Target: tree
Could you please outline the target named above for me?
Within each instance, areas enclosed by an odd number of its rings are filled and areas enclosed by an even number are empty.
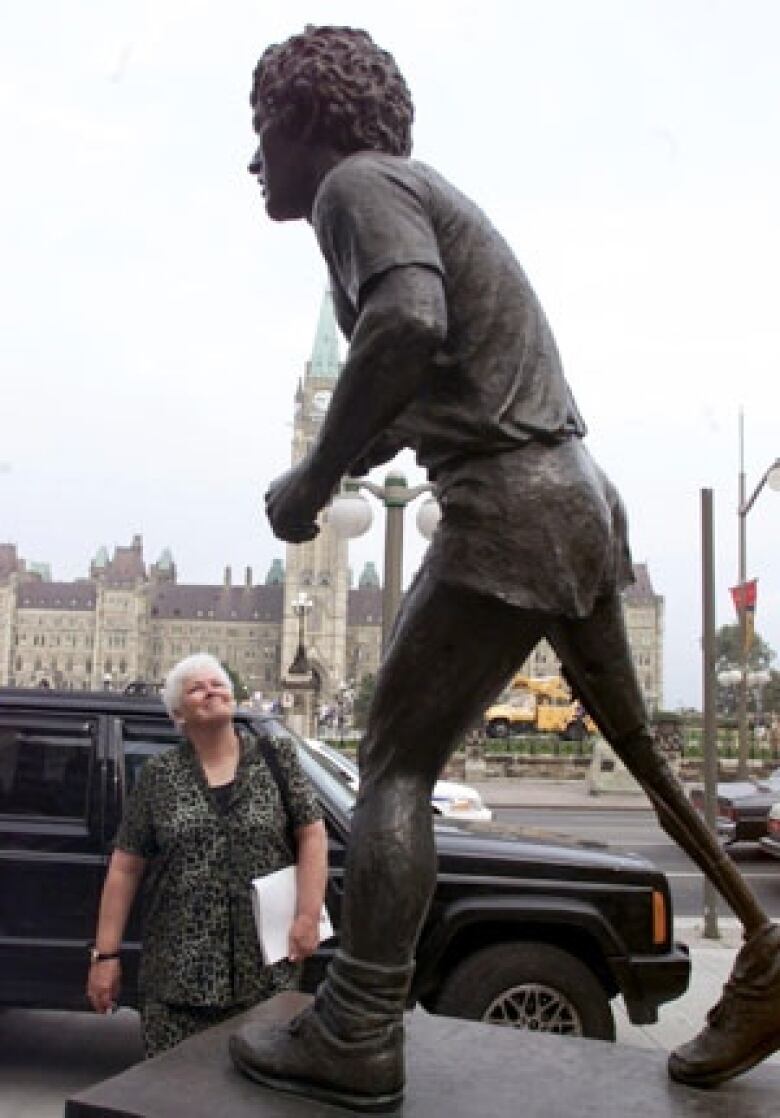
[[[719,672],[731,668],[739,667],[741,663],[741,653],[740,626],[735,624],[721,626],[718,630],[715,637],[716,670]],[[748,670],[769,669],[775,658],[775,652],[756,631],[748,650],[747,662]]]
[[[769,713],[780,714],[780,672],[772,669],[770,682],[765,687],[763,691],[763,709],[765,713]]]
[[[715,638],[716,673],[741,668],[741,641],[740,626],[736,624],[722,626],[717,632]],[[749,671],[770,670],[775,657],[775,652],[756,631],[753,636],[747,655],[747,666]],[[763,689],[761,697],[761,706],[764,712],[780,710],[780,675],[775,671],[771,671],[771,680]],[[732,715],[736,713],[737,701],[737,685],[724,685],[719,682],[717,688],[717,707],[722,713]],[[748,697],[748,707],[752,709],[753,697],[751,688]]]
[[[230,679],[232,684],[235,698],[238,703],[243,702],[249,698],[249,692],[238,672],[226,663],[222,662],[222,666]]]
[[[353,703],[352,711],[353,723],[356,728],[364,728],[367,720],[368,709],[376,686],[376,677],[372,674],[367,674],[361,678],[356,691]]]

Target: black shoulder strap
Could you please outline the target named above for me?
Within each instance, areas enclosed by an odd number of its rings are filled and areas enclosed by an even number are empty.
[[[258,745],[264,760],[272,775],[277,785],[286,817],[286,832],[289,846],[292,854],[295,855],[297,845],[294,832],[293,816],[288,784],[275,749],[270,741],[258,734],[257,739]]]

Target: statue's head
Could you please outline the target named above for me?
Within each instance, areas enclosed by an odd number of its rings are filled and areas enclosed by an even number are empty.
[[[292,132],[305,132],[308,140],[328,145],[345,156],[361,150],[373,150],[401,156],[410,155],[413,108],[408,88],[392,56],[377,46],[366,31],[344,27],[307,27],[305,31],[267,49],[256,66],[250,98],[256,121],[278,119]]]

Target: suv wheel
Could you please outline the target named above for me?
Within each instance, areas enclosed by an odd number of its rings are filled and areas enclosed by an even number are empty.
[[[435,1005],[435,1013],[522,1029],[614,1041],[615,1037],[614,1017],[605,991],[590,969],[571,954],[551,945],[539,943],[514,943],[498,945],[478,951],[455,968],[445,981]]]

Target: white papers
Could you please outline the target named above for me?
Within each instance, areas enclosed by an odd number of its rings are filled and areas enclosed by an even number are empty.
[[[290,929],[294,919],[296,906],[296,867],[292,865],[281,870],[253,879],[251,883],[252,906],[260,945],[266,966],[288,957]],[[319,940],[323,941],[333,936],[334,931],[326,908],[323,904],[319,924]]]

